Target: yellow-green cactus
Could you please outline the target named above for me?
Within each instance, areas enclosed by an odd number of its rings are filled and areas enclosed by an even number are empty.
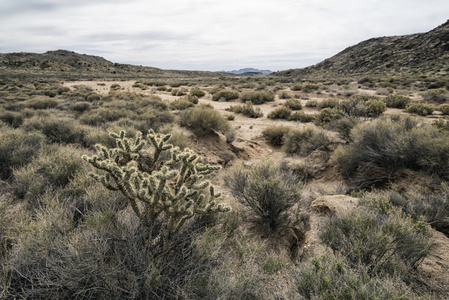
[[[109,134],[116,139],[116,148],[110,149],[98,144],[96,146],[97,154],[91,157],[84,156],[82,157],[98,169],[106,172],[102,174],[91,173],[90,175],[110,190],[119,191],[125,195],[135,213],[140,219],[144,229],[149,236],[153,227],[158,220],[162,221],[161,229],[150,237],[153,240],[166,239],[180,230],[186,221],[196,215],[229,211],[229,208],[217,203],[216,199],[221,195],[215,193],[214,188],[209,181],[205,180],[205,176],[221,167],[199,163],[197,154],[189,149],[182,150],[167,143],[170,135],[156,133],[151,129],[147,136],[147,141],[143,139],[142,134],[139,132],[134,139],[127,138],[124,131]],[[151,152],[144,152],[143,149],[149,140],[151,147]],[[169,151],[168,159],[161,156],[164,151]]]

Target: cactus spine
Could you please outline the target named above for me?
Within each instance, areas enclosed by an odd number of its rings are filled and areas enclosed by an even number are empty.
[[[182,150],[167,143],[171,135],[157,134],[152,130],[150,130],[145,141],[140,131],[134,139],[127,138],[124,131],[109,134],[116,139],[116,148],[109,149],[100,144],[96,145],[97,154],[90,157],[84,156],[82,157],[96,168],[105,171],[103,174],[91,173],[90,175],[110,190],[119,191],[127,198],[131,207],[140,220],[146,235],[153,241],[169,239],[173,234],[178,233],[187,220],[197,215],[229,211],[229,208],[217,203],[216,199],[221,195],[215,193],[214,188],[205,176],[221,167],[199,163],[197,154],[189,149]],[[149,154],[142,151],[148,140],[153,151]],[[152,232],[155,223],[160,221],[163,223],[158,232]],[[168,159],[162,158],[162,153],[169,151]]]

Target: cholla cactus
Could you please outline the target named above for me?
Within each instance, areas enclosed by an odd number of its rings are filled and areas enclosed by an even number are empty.
[[[142,150],[147,143],[142,137],[142,133],[138,133],[134,139],[127,138],[124,131],[109,134],[116,139],[117,148],[109,149],[97,143],[96,148],[98,154],[91,157],[84,156],[82,157],[98,169],[106,171],[103,175],[93,173],[89,174],[110,190],[119,191],[125,195],[135,213],[139,218],[147,235],[154,241],[168,238],[179,231],[188,219],[196,215],[229,211],[228,207],[215,203],[220,194],[215,194],[214,188],[209,181],[205,180],[204,176],[221,168],[217,166],[205,165],[198,162],[198,155],[189,149],[182,150],[167,143],[171,135],[157,134],[151,129],[146,137],[153,147],[150,152],[146,153]],[[162,225],[153,239],[151,234],[153,226],[157,220],[162,220]],[[161,154],[168,149],[170,154],[168,159],[162,158]]]

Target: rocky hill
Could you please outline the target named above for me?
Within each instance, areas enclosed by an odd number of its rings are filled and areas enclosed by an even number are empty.
[[[401,36],[382,37],[369,39],[358,44],[347,48],[334,56],[315,65],[302,69],[293,69],[274,73],[282,76],[324,74],[328,73],[337,74],[369,74],[402,73],[422,71],[433,72],[439,72],[445,69],[449,66],[449,20],[447,22],[428,32]]]
[[[81,79],[85,80],[90,79],[127,79],[150,78],[170,78],[205,77],[217,77],[217,73],[212,72],[192,71],[182,71],[164,70],[152,67],[148,67],[125,64],[113,63],[101,57],[97,56],[76,53],[72,51],[61,50],[51,51],[42,54],[36,53],[14,53],[0,54],[0,79],[9,78],[55,78],[68,80],[72,79],[77,80]]]

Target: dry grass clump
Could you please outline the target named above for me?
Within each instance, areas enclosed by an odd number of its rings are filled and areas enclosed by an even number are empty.
[[[289,109],[291,108],[285,106],[281,106],[270,112],[267,116],[267,118],[272,119],[286,119],[288,120],[292,113],[292,109]]]
[[[247,101],[246,104],[242,105],[237,105],[231,106],[225,110],[230,111],[236,113],[240,113],[246,116],[253,118],[258,118],[263,116],[263,114],[260,108],[255,108],[252,103],[251,101]]]
[[[217,111],[211,108],[204,106],[199,106],[187,109],[182,112],[179,119],[179,124],[183,127],[187,128],[198,134],[204,134],[213,131],[226,131],[229,127],[228,121]]]
[[[244,102],[250,101],[255,105],[257,105],[262,104],[266,102],[270,102],[274,101],[275,97],[275,94],[271,91],[256,91],[254,92],[247,92],[242,94],[241,99]]]
[[[240,96],[238,92],[231,90],[220,90],[213,94],[212,100],[215,101],[231,101],[239,98],[239,96]]]
[[[336,143],[335,139],[332,137],[328,131],[316,128],[309,128],[304,130],[293,129],[289,131],[284,135],[283,140],[283,149],[286,153],[291,154],[297,154],[302,156],[306,156],[316,150],[330,151],[330,147]]]
[[[336,162],[343,174],[349,178],[353,184],[359,187],[365,187],[374,184],[384,184],[390,180],[395,172],[402,169],[409,169],[435,175],[447,180],[449,178],[448,167],[449,140],[448,133],[444,131],[440,131],[432,126],[420,125],[416,120],[409,117],[396,117],[391,119],[381,119],[356,126],[351,133],[353,143],[337,148],[335,155]]]
[[[270,230],[274,230],[281,226],[287,226],[293,222],[290,215],[290,208],[300,201],[301,181],[291,172],[283,169],[270,163],[265,163],[244,168],[239,168],[229,172],[224,177],[225,183],[234,197],[254,214],[251,220],[266,227]]]
[[[278,125],[273,125],[264,129],[262,133],[263,135],[268,141],[271,145],[279,147],[283,145],[284,141],[284,137],[291,129],[292,131],[292,127],[288,126]]]

